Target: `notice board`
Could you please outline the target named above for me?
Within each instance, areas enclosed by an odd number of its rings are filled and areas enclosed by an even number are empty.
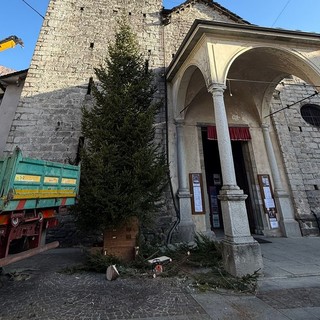
[[[273,191],[271,182],[270,177],[268,174],[259,174],[258,177],[261,195],[262,196],[263,204],[264,209],[269,221],[271,229],[277,228],[280,226],[279,225],[277,217],[277,210],[276,205],[274,199]]]
[[[203,214],[205,213],[204,204],[203,189],[202,174],[200,173],[190,173],[189,176],[189,181],[191,197],[192,213],[195,214]]]

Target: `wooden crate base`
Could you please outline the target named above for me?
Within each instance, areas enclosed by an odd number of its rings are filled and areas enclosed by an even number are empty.
[[[124,225],[117,228],[109,228],[104,231],[104,240],[103,244],[104,254],[108,255],[113,255],[122,260],[127,262],[131,261],[135,258],[135,254],[136,242],[139,231],[139,224],[137,218],[133,217]]]
[[[116,257],[125,262],[129,262],[134,260],[135,259],[136,247],[134,246],[112,246],[108,247],[104,247],[103,252],[106,255],[112,255]]]
[[[90,254],[95,254],[99,253],[102,254],[103,252],[103,248],[102,246],[100,247],[90,247],[89,250]]]

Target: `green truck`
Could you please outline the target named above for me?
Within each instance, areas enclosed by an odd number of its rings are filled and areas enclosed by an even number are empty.
[[[46,230],[53,227],[56,227],[58,222],[56,216],[60,209],[69,206],[74,205],[78,194],[80,178],[80,166],[76,166],[48,161],[28,158],[24,158],[20,149],[16,148],[12,154],[6,157],[0,159],[0,267],[44,251],[58,246],[59,242],[55,242],[45,245]]]

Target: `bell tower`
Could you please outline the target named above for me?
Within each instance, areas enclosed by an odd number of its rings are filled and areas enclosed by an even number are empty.
[[[51,0],[40,33],[17,110],[16,117],[11,127],[5,151],[12,151],[16,145],[22,145],[23,152],[26,156],[61,162],[65,162],[75,157],[80,135],[81,107],[91,99],[88,93],[88,87],[91,79],[95,76],[94,69],[103,63],[107,53],[108,44],[113,40],[118,19],[124,17],[132,27],[140,44],[141,53],[149,62],[149,67],[159,72],[163,67],[162,51],[163,46],[161,34],[162,30],[160,13],[162,8],[162,0],[97,0],[93,1],[81,0]],[[157,82],[162,77],[157,77]]]

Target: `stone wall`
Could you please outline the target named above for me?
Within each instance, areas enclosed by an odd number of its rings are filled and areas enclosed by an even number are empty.
[[[149,1],[109,1],[105,0],[95,1],[56,0],[50,2],[35,50],[16,115],[12,125],[5,151],[12,151],[16,145],[21,147],[23,155],[55,161],[66,162],[75,157],[80,134],[81,106],[87,102],[87,90],[90,77],[94,77],[94,68],[103,63],[106,56],[108,44],[113,38],[117,20],[124,15],[137,33],[143,55],[150,60],[150,66],[156,71],[159,84],[159,95],[164,95],[164,81],[161,82],[160,70],[163,74],[163,55],[159,54],[162,46],[160,34],[160,17],[161,1],[157,0]],[[162,115],[158,121],[164,120]]]
[[[285,79],[284,85],[281,84],[277,87],[272,104],[272,112],[293,104],[293,106],[275,114],[272,118],[278,137],[283,159],[287,173],[288,178],[297,217],[304,235],[319,234],[319,227],[314,215],[312,213],[317,214],[320,218],[320,128],[309,124],[302,118],[300,110],[303,105],[309,103],[320,105],[320,96],[309,97],[315,93],[315,88],[307,84],[295,77],[291,79]],[[299,102],[302,98],[307,100]]]
[[[91,97],[87,94],[89,79],[94,76],[94,68],[102,64],[107,53],[107,48],[114,35],[117,20],[125,15],[137,35],[143,56],[149,60],[149,65],[154,71],[158,90],[156,98],[165,100],[165,84],[164,79],[165,69],[171,62],[185,36],[195,19],[211,20],[234,23],[247,23],[208,1],[188,1],[183,5],[171,11],[162,11],[162,0],[123,0],[119,1],[105,0],[51,0],[39,37],[22,94],[6,145],[7,153],[18,146],[22,149],[23,155],[52,161],[67,162],[74,160],[80,135],[81,107],[91,103]],[[297,216],[300,220],[305,234],[314,234],[317,230],[316,222],[311,214],[311,210],[320,215],[319,203],[320,173],[320,129],[307,124],[300,115],[301,103],[273,116],[273,121],[278,137],[283,159],[285,165]],[[298,80],[292,79],[289,85],[277,87],[280,93],[273,99],[272,110],[276,110],[308,96],[314,92],[314,87],[296,85]],[[161,218],[159,236],[163,237],[172,224],[175,214],[172,208],[172,201],[168,195],[165,211]],[[164,142],[166,138],[165,117],[165,105],[157,119],[157,140]],[[75,233],[59,231],[63,238]],[[320,98],[312,98],[313,102],[320,103]],[[68,222],[63,225],[71,226],[72,222]]]
[[[224,15],[214,5],[208,5],[206,1],[190,1],[179,9],[174,11],[168,16],[165,25],[162,13],[162,0],[121,1],[101,0],[92,1],[60,0],[51,0],[48,9],[38,40],[18,108],[7,143],[6,151],[12,151],[17,145],[21,147],[24,155],[54,161],[66,162],[75,157],[80,134],[81,106],[87,102],[86,96],[89,80],[94,74],[94,68],[104,63],[109,42],[113,39],[118,19],[125,17],[131,25],[139,41],[142,55],[149,60],[149,66],[155,71],[155,80],[158,86],[158,92],[155,98],[164,100],[165,94],[164,73],[172,58],[195,19],[204,19],[234,22],[235,18],[231,19]],[[163,140],[163,134],[165,122],[165,109],[163,108],[157,120],[158,126],[157,138]]]
[[[165,63],[168,65],[176,53],[179,47],[193,23],[196,19],[232,23],[244,23],[243,20],[228,16],[227,12],[222,10],[220,6],[217,6],[207,3],[211,1],[190,1],[185,4],[172,11],[166,18],[166,24],[164,28],[165,38]]]
[[[194,20],[195,18],[223,21],[229,21],[221,12],[216,11],[212,5],[208,6],[205,1],[190,1],[181,10],[172,12],[170,20],[163,23],[162,0],[94,0],[51,0],[46,15],[39,37],[22,94],[7,142],[5,151],[10,153],[17,145],[21,148],[24,156],[60,162],[72,162],[76,157],[78,142],[81,135],[81,107],[92,104],[91,96],[87,94],[89,79],[94,76],[94,68],[103,63],[107,53],[108,44],[113,38],[118,18],[126,17],[139,41],[142,55],[149,60],[149,66],[154,70],[158,91],[155,98],[165,100],[165,83],[164,78],[165,70]],[[54,234],[65,244],[78,243],[79,235],[73,230],[73,222],[65,215],[58,216],[62,225]],[[159,218],[159,231],[157,237],[164,238],[175,218],[171,196],[168,194],[167,200],[164,206],[164,211]],[[165,103],[157,119],[156,140],[165,143],[166,136],[165,117]],[[149,234],[149,238],[154,236]]]

